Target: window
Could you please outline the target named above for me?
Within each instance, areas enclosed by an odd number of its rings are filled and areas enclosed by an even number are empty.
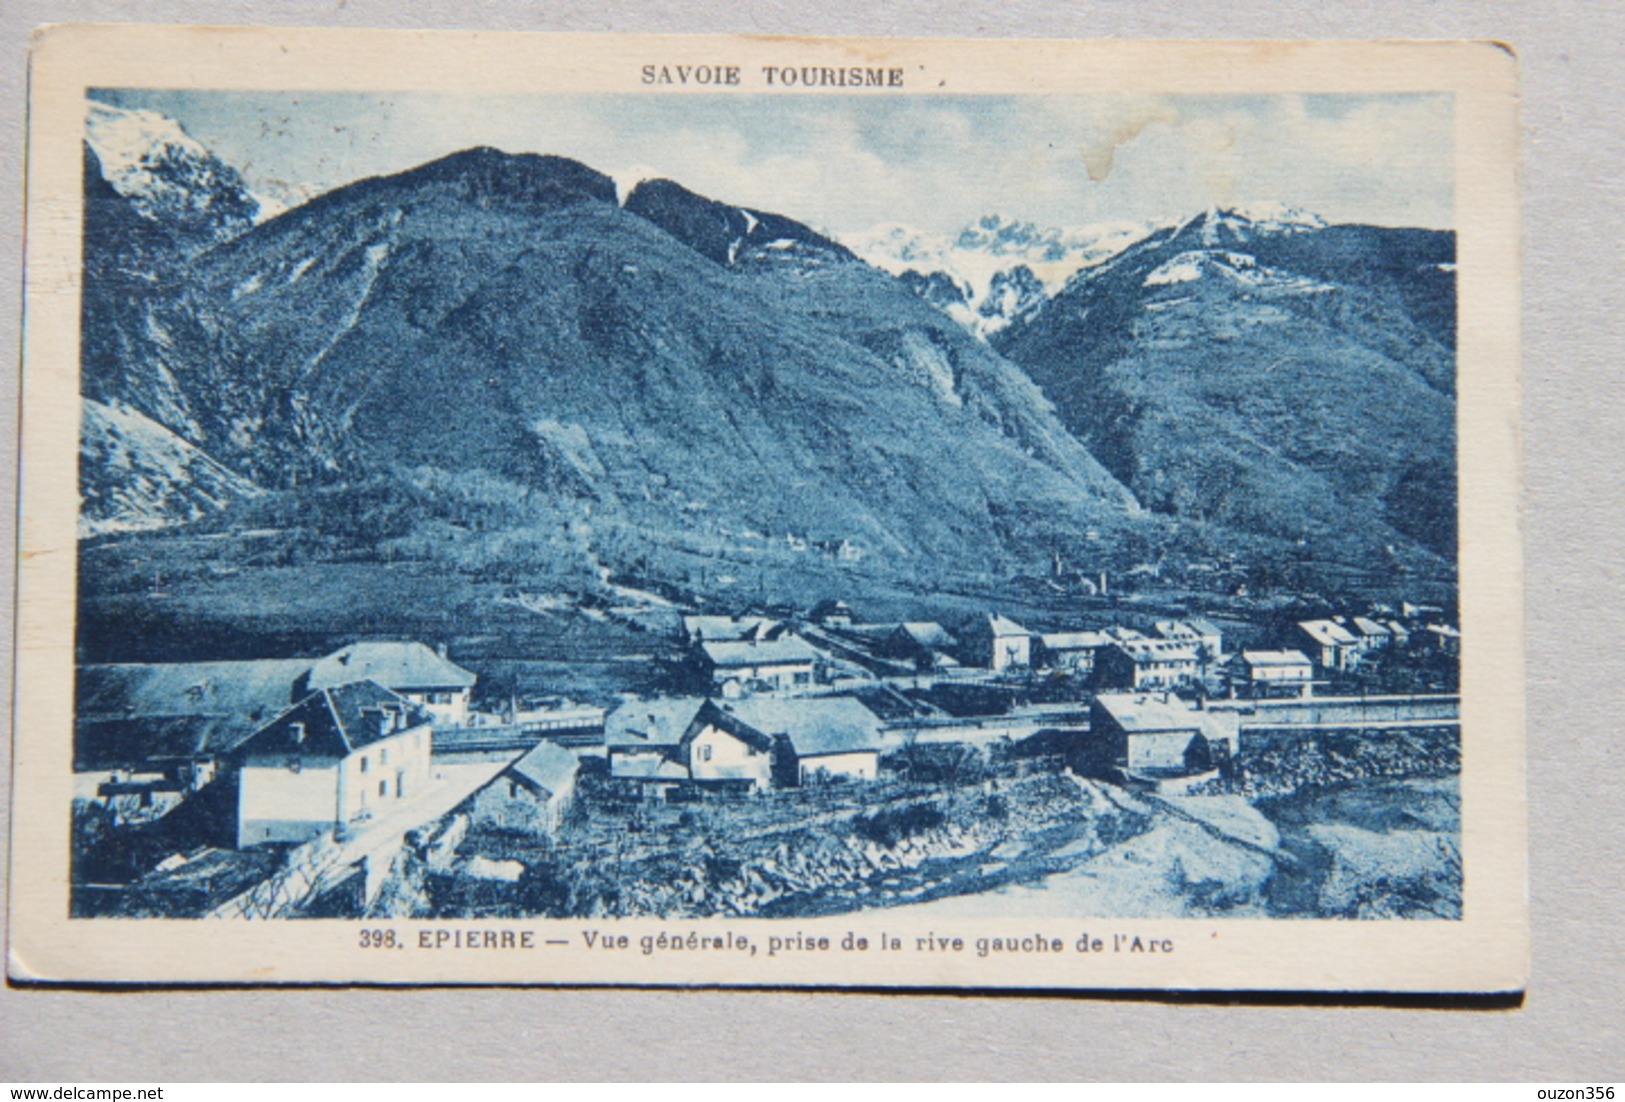
[[[362,774],[366,774],[369,770],[369,760],[364,754],[359,760],[359,770]]]
[[[709,745],[702,745],[699,749],[699,760],[704,761],[710,761],[712,754],[712,747]]]
[[[380,780],[378,787],[380,797],[387,796],[388,792],[388,784],[387,780]]]
[[[380,765],[387,765],[389,761],[389,752],[387,748],[380,748]]]

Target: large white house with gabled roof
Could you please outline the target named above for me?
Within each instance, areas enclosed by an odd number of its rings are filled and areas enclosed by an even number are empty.
[[[423,708],[371,680],[315,690],[248,737],[233,753],[238,783],[237,844],[239,849],[270,843],[301,843],[329,830],[337,831],[382,814],[419,793],[431,782],[432,719]]]

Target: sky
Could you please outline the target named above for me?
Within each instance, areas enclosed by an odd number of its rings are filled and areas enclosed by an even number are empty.
[[[279,93],[145,90],[95,90],[95,100],[168,114],[266,195],[311,194],[368,176],[390,174],[474,145],[569,156],[619,178],[664,176],[717,200],[781,213],[831,233],[857,233],[892,222],[935,233],[953,233],[989,213],[1048,226],[1179,219],[1211,206],[1278,201],[1316,213],[1332,222],[1453,228],[1452,102],[1448,95],[1090,96],[905,96],[810,94],[464,96],[433,93]]]

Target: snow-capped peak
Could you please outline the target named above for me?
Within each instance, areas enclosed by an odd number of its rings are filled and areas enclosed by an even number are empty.
[[[1268,200],[1249,203],[1228,208],[1230,213],[1246,219],[1259,229],[1278,232],[1292,232],[1323,229],[1329,225],[1320,215],[1278,200]]]
[[[1222,207],[1214,206],[1178,224],[1176,235],[1189,231],[1199,233],[1203,246],[1211,248],[1233,243],[1249,241],[1256,234],[1292,233],[1323,229],[1328,224],[1318,215],[1278,201],[1263,201]]]
[[[120,192],[127,194],[126,188],[136,186],[136,179],[145,167],[162,159],[166,153],[203,160],[211,156],[209,151],[189,135],[177,121],[152,110],[119,108],[92,100],[86,118],[86,138],[101,163],[104,177]]]
[[[1107,222],[1069,227],[1042,226],[988,213],[953,235],[938,234],[891,222],[840,237],[840,242],[870,265],[898,276],[910,271],[926,278],[937,272],[946,278],[946,285],[967,287],[965,309],[948,311],[984,337],[1008,324],[1014,311],[1022,314],[1059,289],[1075,272],[1107,260],[1154,231],[1153,224],[1127,221]]]
[[[85,138],[100,164],[104,180],[150,218],[176,217],[191,223],[212,221],[214,236],[231,236],[243,223],[266,221],[308,197],[313,189],[296,185],[281,187],[276,197],[252,193],[238,171],[217,158],[205,145],[189,135],[179,121],[154,110],[123,108],[90,100],[87,108]]]

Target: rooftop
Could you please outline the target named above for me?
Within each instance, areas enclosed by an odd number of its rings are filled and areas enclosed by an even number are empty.
[[[782,630],[782,624],[777,620],[761,615],[733,616],[696,614],[683,617],[684,630],[689,640],[721,641],[770,638]]]
[[[637,779],[667,779],[683,781],[689,780],[691,775],[688,769],[679,762],[667,757],[658,758],[639,758],[618,760],[614,768],[614,776]]]
[[[1042,643],[1052,651],[1087,649],[1095,649],[1109,644],[1114,641],[1112,636],[1100,631],[1081,631],[1077,632],[1051,633],[1040,636]]]
[[[1123,730],[1133,733],[1197,730],[1203,727],[1203,714],[1176,698],[1153,694],[1108,694],[1098,694],[1094,702],[1107,711]]]
[[[1236,714],[1194,708],[1175,698],[1145,694],[1103,694],[1095,700],[1110,713],[1117,724],[1128,735],[1143,735],[1199,733],[1209,739],[1225,739],[1233,744],[1239,730]]]
[[[1312,664],[1309,658],[1298,650],[1250,650],[1241,652],[1242,661],[1251,666],[1299,666],[1308,667]]]
[[[706,700],[702,697],[668,697],[628,702],[610,712],[605,720],[605,747],[641,747],[674,746],[679,743]]]
[[[316,662],[310,669],[309,687],[313,689],[327,688],[360,680],[371,680],[393,689],[467,689],[474,685],[477,677],[421,642],[381,641],[353,643]]]
[[[1362,616],[1356,616],[1351,619],[1354,627],[1361,635],[1368,636],[1384,637],[1393,633],[1387,627],[1378,621]]]
[[[579,767],[580,759],[576,753],[553,742],[542,741],[508,766],[509,770],[535,787],[555,795],[565,790],[572,782]]]
[[[1199,658],[1198,648],[1195,643],[1182,639],[1129,639],[1117,641],[1115,645],[1137,662],[1146,661],[1182,661],[1197,662]]]
[[[713,665],[719,667],[741,667],[765,664],[796,663],[812,663],[821,653],[799,636],[786,635],[776,639],[760,641],[706,641],[701,644],[701,650]]]
[[[898,625],[897,630],[922,647],[953,647],[956,642],[954,638],[939,622],[904,622]]]
[[[311,659],[264,660],[161,664],[86,665],[77,670],[76,713],[82,717],[214,716],[226,713],[263,711],[265,719],[294,701],[293,685],[313,664]]]
[[[314,691],[245,740],[240,748],[246,753],[265,756],[298,755],[341,758],[374,743],[431,723],[431,716],[420,707],[374,681],[361,681]]]
[[[231,751],[258,728],[295,702],[294,684],[308,672],[313,661],[307,659],[162,664],[91,665],[79,667],[76,677],[75,760],[79,768],[109,768],[156,760],[201,758]]]
[[[998,613],[990,613],[987,618],[988,623],[994,635],[998,636],[1007,635],[1029,635],[1028,630],[1018,623]]]
[[[1330,620],[1313,620],[1300,622],[1297,626],[1320,646],[1347,646],[1355,644],[1358,640],[1348,630]]]
[[[723,702],[715,706],[763,734],[769,736],[786,735],[797,753],[803,757],[877,749],[879,744],[879,721],[873,712],[852,697],[811,697],[792,700],[776,700],[755,698]]]

